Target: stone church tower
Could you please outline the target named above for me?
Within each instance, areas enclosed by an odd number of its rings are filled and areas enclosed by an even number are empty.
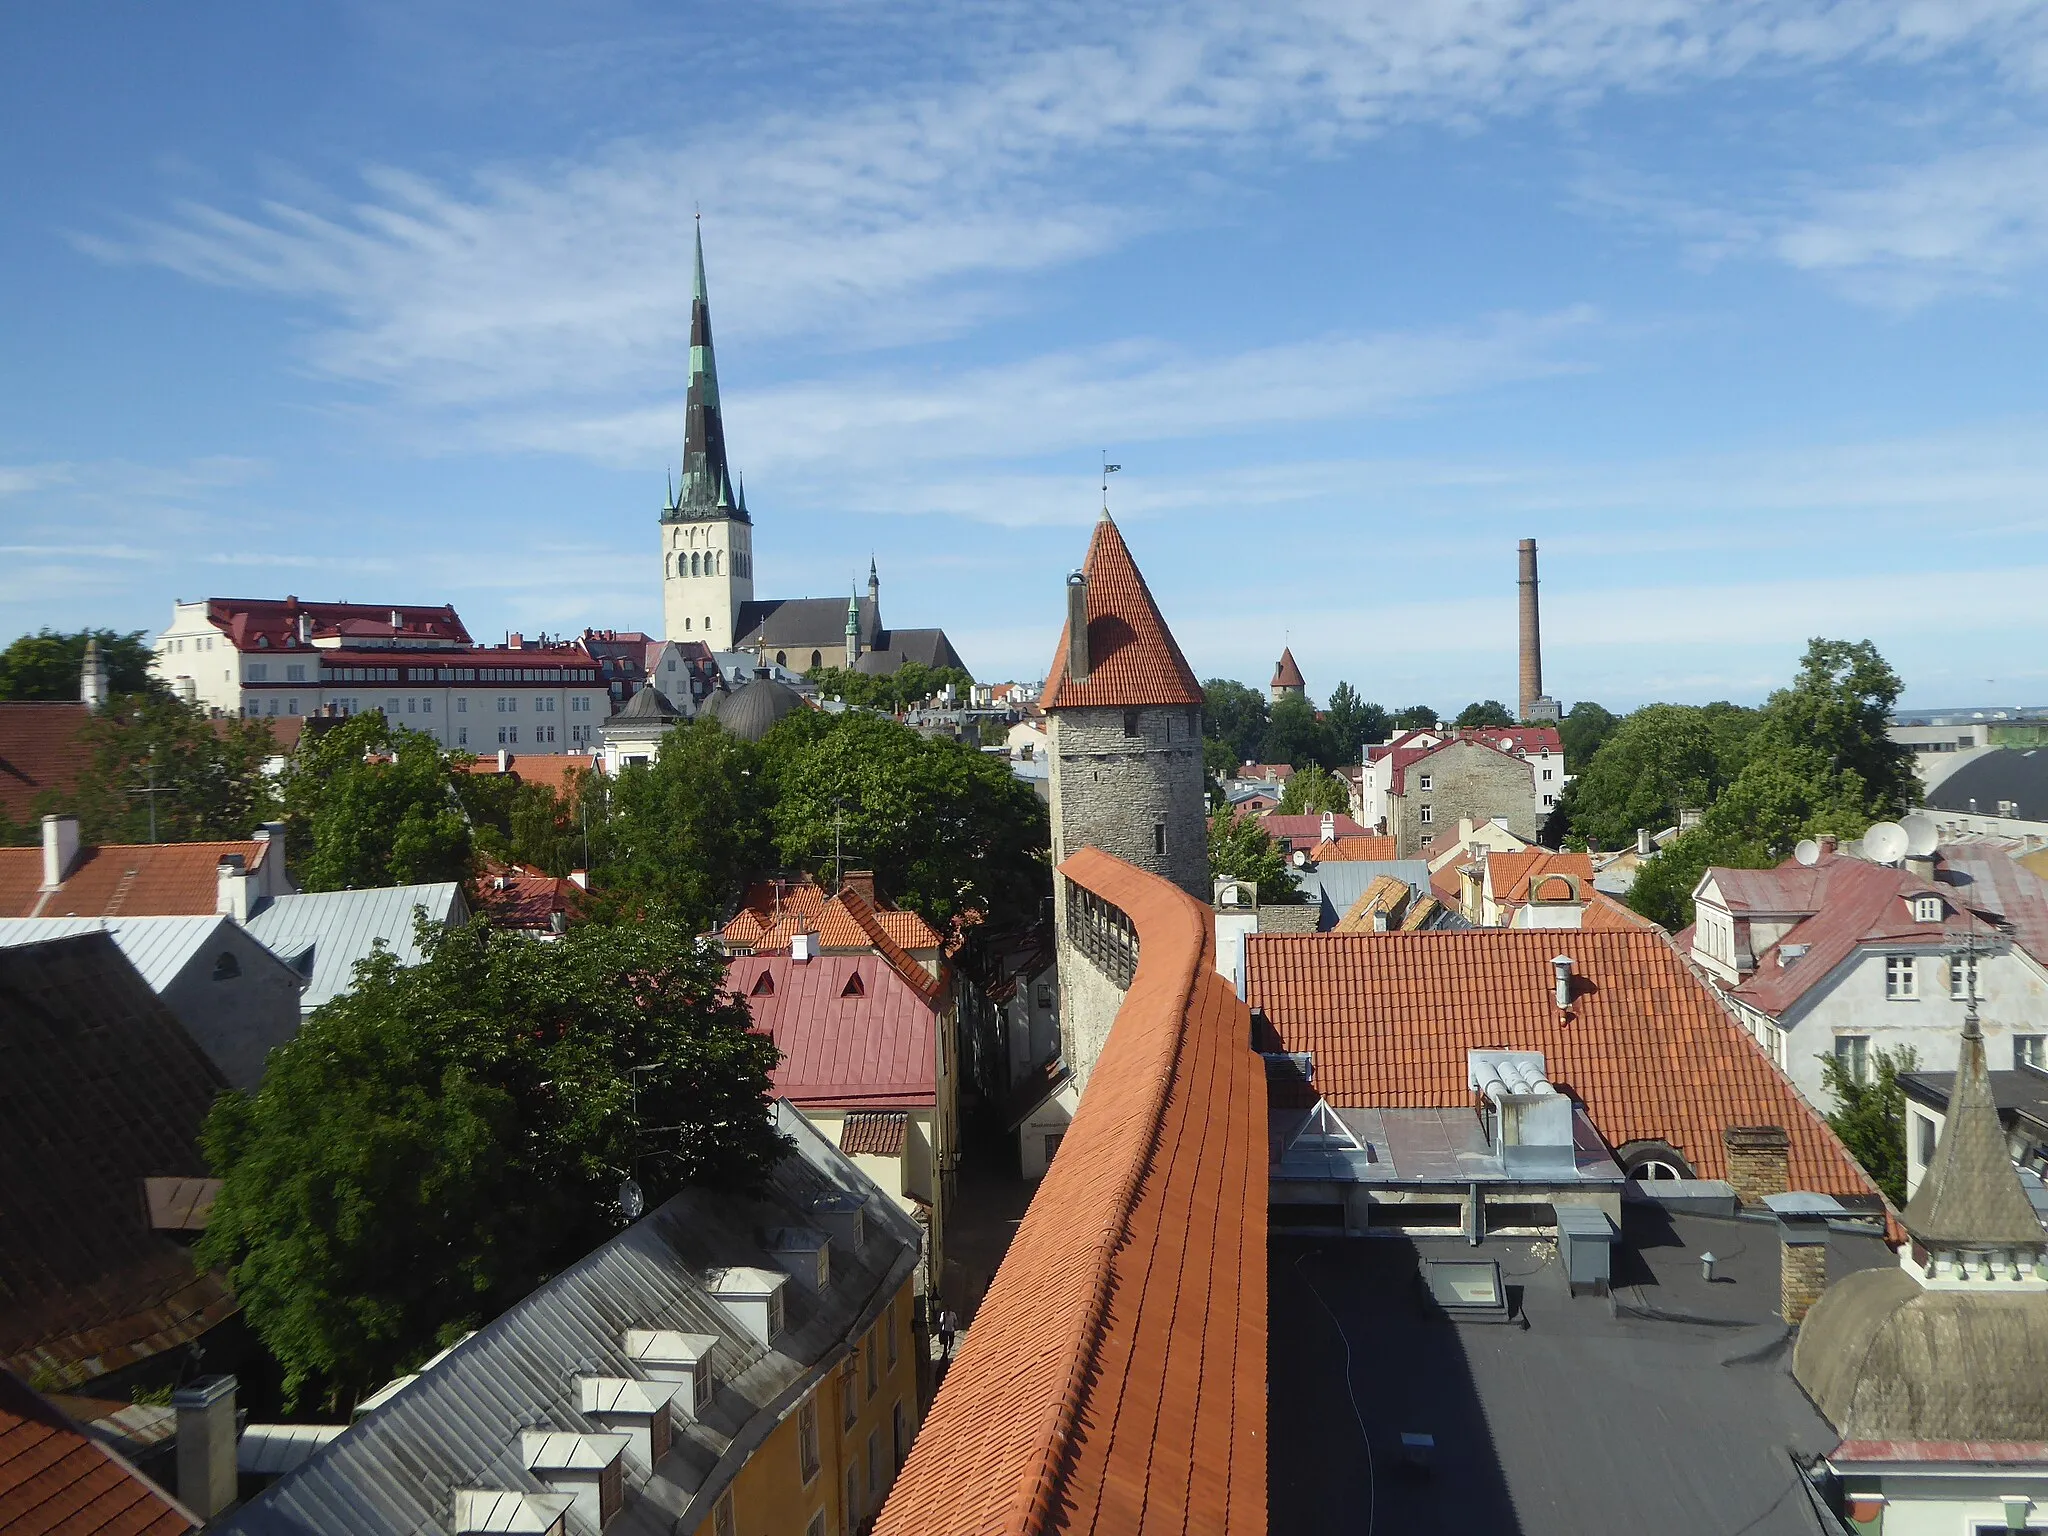
[[[1158,609],[1115,524],[1106,512],[1097,524],[1083,568],[1067,578],[1068,619],[1040,702],[1048,717],[1052,849],[1055,866],[1081,847],[1093,846],[1176,884],[1206,904],[1210,900],[1201,741],[1202,691]],[[1101,974],[1075,947],[1069,908],[1079,895],[1055,875],[1055,913],[1065,1058],[1083,1090],[1116,1008],[1109,999],[1084,996]]]
[[[697,234],[691,320],[691,359],[687,401],[685,449],[681,483],[661,513],[664,635],[666,639],[703,641],[715,651],[732,650],[741,605],[753,599],[751,518],[729,468],[719,400],[700,227]]]

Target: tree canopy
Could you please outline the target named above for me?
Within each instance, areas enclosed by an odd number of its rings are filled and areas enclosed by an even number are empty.
[[[0,652],[0,702],[76,702],[81,699],[82,673],[87,641],[97,638],[100,655],[107,669],[109,695],[163,694],[163,686],[150,671],[152,655],[141,630],[124,634],[106,629],[59,633],[46,628],[33,635],[22,635]]]
[[[1329,725],[1320,718],[1307,700],[1298,696],[1286,696],[1272,706],[1264,743],[1262,761],[1274,763],[1286,762],[1299,769],[1311,766],[1325,768],[1335,766],[1344,755]]]
[[[1747,733],[1716,728],[1716,717],[1703,707],[1654,703],[1637,710],[1616,725],[1590,761],[1579,763],[1561,801],[1572,838],[1607,850],[1630,845],[1638,828],[1655,832],[1676,824],[1680,809],[1705,809],[1727,786],[1739,770]],[[1752,726],[1757,712],[1737,711]]]
[[[1348,787],[1339,775],[1311,765],[1297,770],[1283,785],[1276,811],[1281,814],[1321,814],[1325,812],[1346,813],[1349,807]]]
[[[964,701],[973,685],[972,675],[959,668],[932,668],[916,662],[907,662],[893,674],[873,675],[838,666],[821,666],[809,669],[806,676],[817,685],[823,698],[839,698],[854,706],[897,714],[934,697],[949,683]]]
[[[761,1179],[782,1150],[766,1096],[775,1048],[750,1029],[746,1007],[723,992],[723,964],[673,922],[578,926],[553,943],[491,929],[479,919],[456,931],[423,931],[424,961],[404,968],[382,948],[360,967],[353,991],[322,1007],[272,1059],[256,1095],[226,1094],[206,1122],[205,1152],[222,1186],[197,1254],[202,1265],[226,1267],[248,1321],[283,1367],[289,1400],[313,1399],[343,1413],[362,1394],[498,1312],[617,1230],[619,1182],[631,1173],[651,1208],[688,1184],[744,1189]]]
[[[473,864],[473,820],[465,795],[485,805],[507,791],[459,770],[430,735],[390,725],[380,711],[352,716],[335,728],[304,737],[282,776],[280,788],[294,873],[303,890],[321,891],[467,879]]]
[[[1558,724],[1560,739],[1568,764],[1581,765],[1587,763],[1619,722],[1619,718],[1598,704],[1590,701],[1575,703]]]
[[[1268,707],[1265,695],[1239,682],[1219,677],[1204,681],[1203,731],[1206,737],[1224,743],[1230,755],[1225,769],[1234,769],[1246,761],[1258,762],[1265,742],[1268,722]]]
[[[1324,718],[1338,748],[1340,766],[1362,762],[1364,746],[1384,741],[1391,733],[1392,721],[1387,711],[1378,704],[1365,702],[1349,682],[1340,682],[1330,696]]]
[[[1917,1070],[1917,1056],[1910,1046],[1891,1051],[1880,1050],[1873,1052],[1869,1081],[1858,1081],[1832,1053],[1820,1055],[1824,1084],[1837,1103],[1826,1115],[1829,1124],[1858,1162],[1896,1207],[1906,1205],[1906,1119],[1904,1090],[1898,1081],[1899,1073]]]
[[[1427,730],[1435,728],[1439,720],[1438,713],[1432,705],[1413,705],[1396,712],[1392,724],[1398,730]]]
[[[1455,726],[1460,729],[1472,729],[1513,726],[1517,723],[1513,714],[1506,705],[1497,700],[1490,699],[1469,704],[1456,717]]]
[[[738,894],[746,879],[772,857],[765,807],[769,792],[759,748],[723,730],[713,718],[701,716],[666,733],[653,764],[630,764],[604,792],[597,821],[602,830],[594,883],[600,888],[673,917],[699,932],[710,926]]]
[[[1783,860],[1800,838],[1830,833],[1845,839],[1860,836],[1872,822],[1902,815],[1917,789],[1909,752],[1889,740],[1885,726],[1903,684],[1871,643],[1813,639],[1791,686],[1773,692],[1741,747],[1741,766],[1697,824],[1643,863],[1628,897],[1632,907],[1671,928],[1693,921],[1692,890],[1707,867],[1769,867]],[[1734,734],[1737,717],[1725,712],[1709,718],[1715,729]]]
[[[1294,899],[1299,879],[1288,866],[1282,845],[1273,839],[1254,816],[1239,814],[1227,806],[1211,814],[1208,824],[1209,869],[1212,880],[1233,879],[1255,882],[1260,903],[1284,903]]]

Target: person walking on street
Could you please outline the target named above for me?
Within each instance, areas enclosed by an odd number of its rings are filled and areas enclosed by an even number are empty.
[[[938,1324],[938,1330],[942,1351],[942,1361],[950,1361],[950,1356],[956,1335],[958,1323],[956,1314],[948,1308],[941,1311]]]

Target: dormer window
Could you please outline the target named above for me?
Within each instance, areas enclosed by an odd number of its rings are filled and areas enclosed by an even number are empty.
[[[860,975],[857,971],[849,976],[840,994],[842,998],[857,998],[865,996],[865,986]]]
[[[757,996],[767,996],[774,995],[775,989],[772,973],[764,970],[757,978],[750,990],[750,995]]]
[[[1943,904],[1940,896],[1930,895],[1920,895],[1913,899],[1914,916],[1916,921],[1922,923],[1935,923],[1941,921],[1943,914]]]

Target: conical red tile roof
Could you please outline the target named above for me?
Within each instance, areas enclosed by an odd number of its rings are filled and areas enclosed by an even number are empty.
[[[1291,648],[1284,648],[1271,684],[1269,686],[1277,688],[1305,688],[1305,680],[1291,652]]]
[[[1202,691],[1158,609],[1116,525],[1105,515],[1097,524],[1083,569],[1088,579],[1087,606],[1091,676],[1078,683],[1066,676],[1067,628],[1063,625],[1051,672],[1040,701],[1043,709],[1203,704]]]

